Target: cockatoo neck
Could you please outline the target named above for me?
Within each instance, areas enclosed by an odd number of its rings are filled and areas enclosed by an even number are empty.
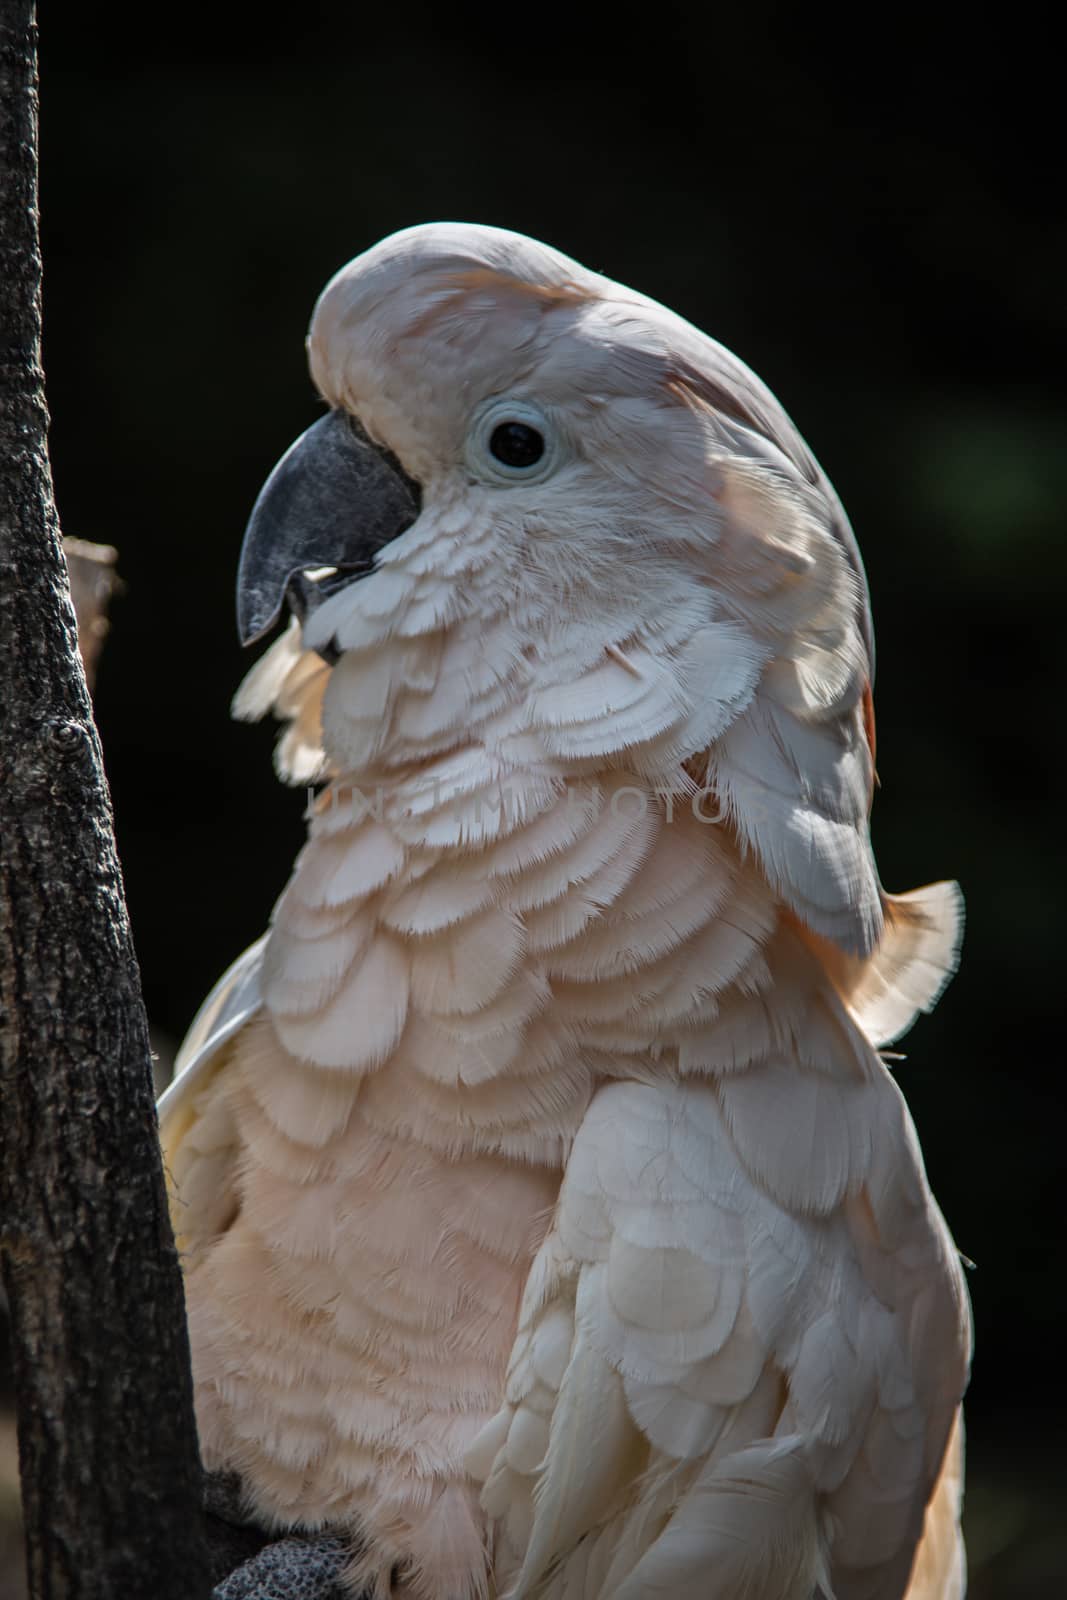
[[[760,646],[715,611],[706,588],[688,582],[682,570],[652,606],[623,563],[612,585],[570,577],[559,542],[505,526],[484,507],[481,514],[446,494],[437,495],[432,511],[381,553],[376,571],[327,600],[304,625],[304,645],[337,656],[322,694],[321,729],[327,769],[345,785],[396,787],[410,782],[436,782],[444,793],[455,770],[482,786],[499,784],[514,792],[621,770],[636,772],[658,785],[678,787],[683,762],[704,748],[753,689],[764,659]]]

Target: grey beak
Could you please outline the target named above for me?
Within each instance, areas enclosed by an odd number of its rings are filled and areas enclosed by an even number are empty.
[[[259,494],[246,529],[240,557],[237,588],[238,631],[243,646],[258,640],[275,622],[286,600],[301,619],[328,595],[372,570],[375,554],[416,520],[421,501],[419,488],[390,453],[373,444],[353,418],[340,411],[332,411],[302,434],[275,466]],[[317,579],[307,575],[323,568],[335,569]]]

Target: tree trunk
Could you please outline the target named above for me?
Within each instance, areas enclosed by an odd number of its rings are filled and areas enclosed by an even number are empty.
[[[32,1596],[189,1600],[208,1594],[186,1323],[178,1262],[168,1219],[153,1107],[148,1035],[115,846],[108,794],[81,663],[51,487],[40,354],[40,276],[36,184],[36,26],[32,0],[0,0],[0,459],[0,1114],[0,1260],[10,1308],[29,1575]]]

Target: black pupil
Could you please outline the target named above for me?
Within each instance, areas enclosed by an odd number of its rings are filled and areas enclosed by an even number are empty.
[[[494,429],[489,442],[492,455],[508,467],[523,468],[535,464],[544,454],[545,444],[542,435],[533,427],[517,421],[508,421],[500,424]]]

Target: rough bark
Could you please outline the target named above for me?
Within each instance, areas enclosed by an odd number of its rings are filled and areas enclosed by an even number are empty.
[[[210,1590],[200,1525],[200,1487],[182,1287],[168,1218],[155,1127],[148,1038],[98,742],[76,644],[75,624],[51,489],[40,346],[40,272],[36,200],[36,27],[32,0],[0,0],[0,704],[0,1263],[10,1306],[29,1579],[33,1597],[193,1599]]]

